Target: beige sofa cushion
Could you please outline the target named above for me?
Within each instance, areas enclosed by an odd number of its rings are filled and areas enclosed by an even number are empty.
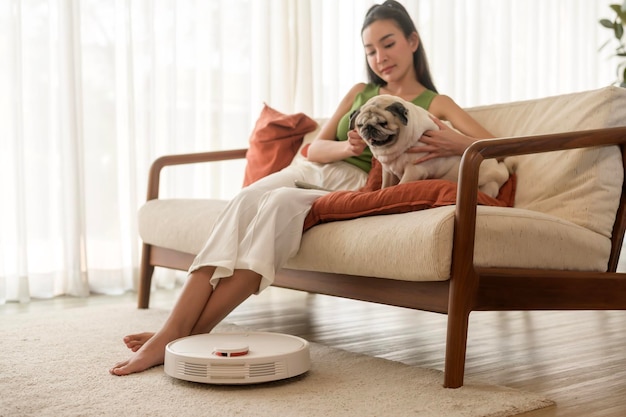
[[[160,199],[147,201],[140,209],[138,215],[138,230],[142,240],[146,243],[195,255],[201,250],[220,212],[227,205],[227,201],[212,199]]]
[[[607,237],[611,236],[613,222],[623,179],[621,155],[617,147],[604,147],[511,157],[506,159],[506,164],[517,173],[517,189],[515,206],[554,215],[599,233]],[[612,86],[601,89],[519,102],[477,107],[467,111],[497,137],[522,136],[621,126],[626,125],[626,89]]]
[[[445,280],[449,279],[455,206],[449,206],[397,215],[377,216],[319,225],[304,234],[300,252],[287,263],[288,268],[381,277],[413,281]],[[479,207],[477,214],[476,264],[480,266],[503,266],[557,269],[604,270],[608,261],[609,239],[572,223],[555,217],[523,209],[490,207]],[[139,219],[140,233],[145,242],[194,254],[201,249],[219,211],[225,206],[225,202],[217,200],[154,200],[141,207]],[[159,221],[166,218],[168,222]]]
[[[490,132],[498,137],[534,135],[621,126],[626,125],[626,89],[612,86],[594,90],[560,95],[530,100],[474,107],[466,109],[477,121],[487,127]]]
[[[370,217],[319,225],[304,234],[300,252],[286,264],[289,268],[399,279],[410,281],[437,281],[449,279],[450,273],[455,206],[448,206],[403,214]],[[610,240],[577,225],[553,217],[531,211],[511,208],[479,207],[477,213],[475,265],[495,267],[519,267],[584,270],[606,270]]]

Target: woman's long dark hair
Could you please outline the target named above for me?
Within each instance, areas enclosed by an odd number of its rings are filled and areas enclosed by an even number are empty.
[[[383,4],[372,6],[366,14],[361,33],[370,25],[374,22],[381,20],[393,20],[401,29],[407,39],[414,32],[419,34],[413,21],[406,10],[403,5],[394,0],[386,0]],[[432,80],[426,55],[421,38],[417,49],[413,54],[413,65],[419,82],[431,91],[438,92]],[[375,74],[368,64],[366,58],[366,65],[369,82],[382,86],[387,84],[385,81]]]

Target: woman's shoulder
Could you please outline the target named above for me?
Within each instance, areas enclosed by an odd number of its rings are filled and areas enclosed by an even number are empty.
[[[433,98],[429,109],[432,114],[439,115],[438,117],[444,116],[451,112],[457,111],[460,107],[458,105],[450,96],[442,94],[436,94]]]
[[[434,97],[434,99],[432,99],[442,104],[456,104],[452,98],[450,96],[443,94],[434,93],[433,95]]]

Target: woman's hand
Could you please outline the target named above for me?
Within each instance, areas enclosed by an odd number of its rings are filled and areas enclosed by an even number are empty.
[[[339,141],[327,139],[316,138],[311,144],[308,150],[307,159],[312,162],[323,163],[330,163],[350,157],[354,156],[358,156],[362,154],[367,145],[356,130],[348,131],[348,139],[343,141]]]
[[[367,145],[360,135],[356,129],[354,129],[348,132],[348,139],[346,143],[348,147],[348,152],[353,156],[358,156],[362,154],[365,149]]]
[[[438,126],[441,130],[427,130],[419,140],[426,145],[420,146],[415,146],[407,150],[408,153],[427,153],[413,162],[416,164],[440,157],[459,156],[476,140],[460,133],[451,128],[436,117],[432,116],[430,117]]]
[[[349,113],[357,95],[365,89],[366,84],[362,83],[355,84],[342,100],[332,116],[322,127],[318,135],[309,147],[307,157],[309,161],[319,163],[332,163],[349,157],[361,155],[367,145],[365,143],[356,131],[348,132],[348,136],[347,140],[336,140],[337,130],[342,118]]]

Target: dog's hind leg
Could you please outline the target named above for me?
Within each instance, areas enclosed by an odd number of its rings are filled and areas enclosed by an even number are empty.
[[[495,159],[484,160],[480,168],[479,175],[479,190],[494,198],[498,196],[500,187],[509,179],[509,173],[508,169],[504,163],[496,161]]]

